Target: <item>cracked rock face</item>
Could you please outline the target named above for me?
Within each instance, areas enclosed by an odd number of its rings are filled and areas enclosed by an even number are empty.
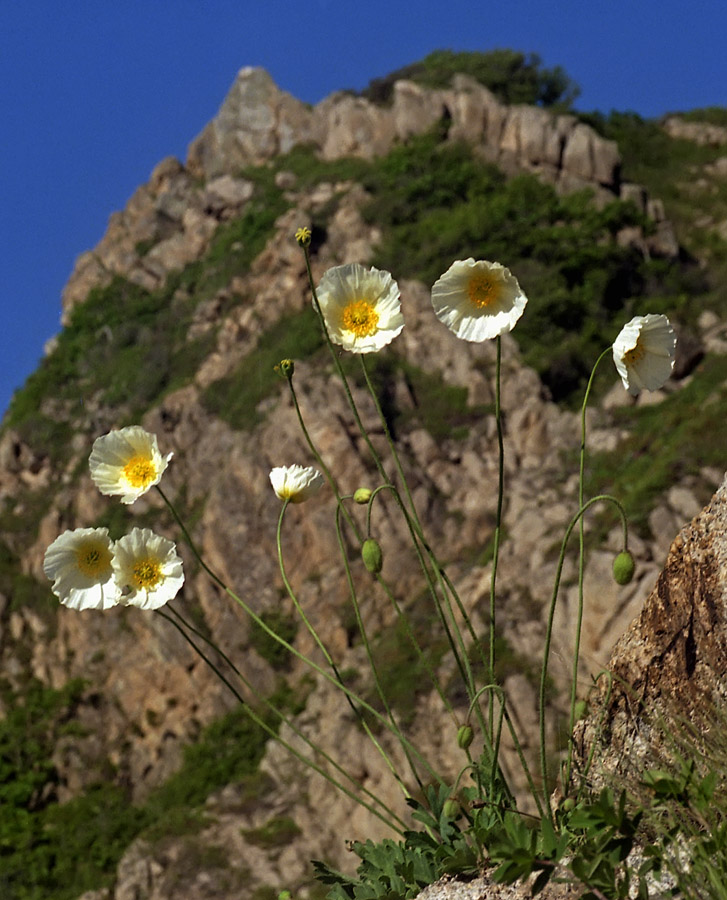
[[[599,691],[591,716],[578,726],[576,735],[583,759],[596,741],[598,764],[593,776],[630,776],[658,763],[659,757],[669,757],[674,748],[674,738],[689,731],[709,737],[710,730],[724,724],[724,710],[727,697],[727,478],[707,505],[678,535],[671,545],[666,562],[638,617],[616,644],[607,667],[614,674],[610,695],[604,684]],[[605,716],[602,729],[599,725],[601,716]]]

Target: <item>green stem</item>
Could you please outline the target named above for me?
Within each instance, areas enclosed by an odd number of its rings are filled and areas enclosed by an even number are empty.
[[[343,563],[350,595],[356,618],[358,630],[361,635],[370,668],[372,672],[377,693],[392,726],[398,735],[400,729],[383,689],[361,614],[341,528],[340,513],[340,507],[337,507],[335,515],[336,534],[340,553]],[[411,771],[423,795],[425,789],[413,760],[407,749],[405,744],[400,742]],[[411,796],[390,762],[389,767],[397,779],[407,799]],[[362,718],[362,723],[369,733],[368,725]],[[370,738],[377,745],[374,736],[369,734]],[[384,754],[385,759],[388,763],[388,758]]]
[[[298,613],[322,654],[326,662],[334,674],[338,686],[343,687],[344,683],[337,666],[299,602],[288,579],[283,559],[281,534],[284,515],[290,501],[286,499],[283,504],[278,522],[276,538],[279,568],[286,590]],[[347,700],[352,711],[359,720],[369,738],[402,789],[406,798],[410,796],[408,792],[388,755],[371,731],[360,711],[351,698],[347,696]],[[403,737],[392,717],[391,724],[395,735],[403,746]]]
[[[569,722],[569,735],[573,732],[577,694],[578,674],[584,603],[585,549],[585,531],[584,518],[581,516],[579,523],[578,597],[578,604],[573,657],[573,669],[571,687]],[[593,367],[587,384],[581,409],[581,437],[579,463],[579,475],[578,504],[581,509],[584,504],[586,444],[587,423],[586,418],[587,404],[589,399],[597,368],[603,358],[613,349],[609,347],[600,354]],[[570,752],[566,769],[566,781],[563,787],[564,794],[568,793],[570,774]]]
[[[568,541],[572,532],[587,510],[596,503],[604,501],[614,504],[621,517],[624,531],[624,541],[627,534],[627,523],[625,513],[622,506],[617,499],[609,495],[598,495],[590,500],[580,508],[570,521],[563,538],[556,571],[547,624],[540,683],[539,700],[540,749],[542,788],[549,817],[552,821],[552,815],[548,787],[545,732],[545,699],[548,663],[552,636],[554,616]]]
[[[289,376],[287,379],[292,398],[300,427],[309,448],[330,486],[334,494],[339,508],[340,508],[349,523],[360,542],[360,537],[357,525],[343,503],[341,495],[336,480],[315,445],[305,424],[293,382],[293,377]]]
[[[491,681],[495,683],[496,645],[496,585],[504,492],[504,445],[501,408],[501,335],[496,337],[495,413],[498,441],[498,495],[493,547],[489,609],[490,618],[489,629],[489,674]],[[489,710],[489,729],[492,734],[494,721],[494,708],[490,701]]]
[[[314,744],[298,729],[284,713],[265,698],[261,698],[268,708],[290,727],[297,736],[359,789],[385,810],[391,817],[392,821],[373,805],[355,794],[351,789],[337,780],[312,760],[306,757],[290,744],[280,737],[279,733],[254,711],[230,681],[215,664],[190,637],[188,633],[172,618],[160,609],[155,611],[176,628],[199,656],[215,673],[241,704],[250,719],[302,763],[325,778],[330,784],[378,818],[394,831],[403,836],[406,825],[403,820],[390,810],[371,792],[358,783],[320,747]],[[207,642],[215,650],[219,653],[249,690],[259,698],[249,682],[222,651],[170,606],[170,610],[187,628]]]
[[[253,621],[269,636],[294,656],[331,684],[340,689],[348,698],[369,713],[406,746],[435,781],[442,784],[442,779],[431,767],[427,761],[403,735],[394,731],[388,720],[363,699],[310,658],[306,656],[274,631],[248,604],[226,585],[224,581],[206,564],[172,504],[158,486],[156,487],[181,529],[193,553],[203,568],[220,589],[248,614]]]

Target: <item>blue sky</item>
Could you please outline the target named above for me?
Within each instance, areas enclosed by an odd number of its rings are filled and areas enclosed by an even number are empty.
[[[0,153],[0,360],[0,412],[40,359],[45,341],[59,330],[60,295],[77,255],[99,242],[111,212],[121,208],[158,161],[171,154],[184,159],[188,144],[215,114],[240,67],[263,65],[282,88],[312,104],[337,89],[365,87],[369,80],[414,61],[437,48],[486,51],[503,46],[539,54],[547,67],[561,65],[582,88],[578,109],[634,110],[646,118],[706,105],[727,105],[727,4],[722,0],[509,0],[469,2],[462,0],[306,0],[164,0],[0,0],[0,79],[3,89]]]

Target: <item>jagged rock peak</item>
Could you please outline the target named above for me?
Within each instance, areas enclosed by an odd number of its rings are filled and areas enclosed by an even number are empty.
[[[502,105],[488,89],[468,76],[456,75],[449,89],[430,89],[403,79],[395,83],[391,107],[382,107],[346,92],[336,92],[311,108],[277,87],[268,73],[259,68],[242,68],[217,115],[190,145],[186,167],[195,177],[210,178],[246,165],[260,163],[301,144],[313,144],[326,160],[351,155],[370,158],[387,152],[395,142],[425,131],[444,117],[450,122],[449,138],[466,140],[481,147],[486,156],[508,168],[538,171],[567,191],[585,186],[605,188],[611,195],[620,193],[620,156],[616,144],[599,136],[595,131],[570,115],[556,115],[537,107]]]
[[[263,68],[242,67],[216,116],[190,145],[186,165],[171,157],[158,164],[147,183],[140,186],[122,211],[111,214],[107,231],[95,249],[79,255],[62,297],[64,325],[73,307],[86,299],[91,289],[119,275],[150,291],[162,286],[168,274],[203,256],[220,222],[240,215],[253,192],[253,184],[240,177],[241,168],[261,164],[300,145],[312,146],[325,161],[350,156],[370,159],[386,154],[395,143],[425,132],[441,121],[447,123],[447,139],[470,143],[481,157],[500,166],[507,173],[532,172],[564,192],[586,188],[593,189],[597,203],[619,198],[631,201],[657,223],[655,231],[647,240],[638,228],[620,236],[644,252],[673,258],[679,251],[677,240],[660,202],[649,198],[643,186],[621,182],[619,148],[572,115],[557,115],[539,107],[502,105],[491,91],[469,76],[455,75],[448,89],[428,89],[405,79],[395,82],[391,106],[383,107],[346,92],[336,92],[311,108],[280,89]]]

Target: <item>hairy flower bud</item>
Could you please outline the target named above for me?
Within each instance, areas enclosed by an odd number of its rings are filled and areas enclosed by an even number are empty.
[[[457,744],[460,749],[467,750],[472,744],[474,737],[474,733],[472,727],[469,725],[465,724],[458,727],[457,738]]]
[[[459,802],[454,797],[449,797],[445,802],[443,806],[443,813],[446,818],[454,820],[459,817],[461,811]]]
[[[353,497],[354,501],[358,504],[364,505],[368,503],[372,494],[371,490],[367,488],[361,487],[354,492]]]
[[[362,558],[365,566],[368,571],[373,574],[377,574],[381,572],[383,561],[381,547],[375,539],[369,538],[362,544]]]
[[[624,550],[616,556],[613,565],[613,575],[616,582],[620,585],[625,585],[631,582],[635,571],[635,563],[632,555],[628,550]]]

